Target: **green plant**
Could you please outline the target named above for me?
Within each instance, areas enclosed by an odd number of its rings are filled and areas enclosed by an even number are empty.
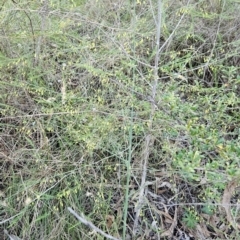
[[[199,221],[199,218],[197,213],[195,209],[193,208],[195,207],[190,207],[192,208],[185,208],[185,210],[182,220],[185,225],[190,228],[195,228]]]
[[[189,207],[197,203],[202,206],[202,213],[210,215],[215,219],[228,220],[226,216],[215,211],[220,204],[228,181],[240,175],[239,165],[240,155],[239,130],[240,121],[239,112],[239,42],[238,25],[239,5],[235,0],[217,1],[169,1],[155,1],[67,0],[23,1],[5,1],[1,2],[0,29],[0,191],[0,214],[3,218],[4,228],[23,239],[102,239],[102,237],[74,219],[66,210],[70,205],[76,212],[81,212],[96,226],[114,236],[124,238],[133,231],[145,239],[149,229],[154,229],[155,238],[169,237],[169,231],[164,232],[175,217],[171,211],[163,210],[161,204],[170,199],[166,206],[179,203],[178,212],[185,212],[179,221],[188,228],[194,228],[200,222],[197,209]],[[222,229],[216,232],[217,224],[212,229],[212,237],[228,236],[230,231]],[[200,239],[196,231],[189,230],[195,238]],[[239,239],[237,231],[232,234],[234,239]],[[237,202],[237,194],[231,199]],[[233,210],[236,221],[239,216]]]

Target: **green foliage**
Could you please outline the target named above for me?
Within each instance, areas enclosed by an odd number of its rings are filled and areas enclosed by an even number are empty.
[[[6,222],[4,228],[16,233],[23,239],[102,239],[67,213],[66,208],[71,205],[77,212],[83,212],[94,224],[110,234],[119,237],[133,225],[133,212],[139,195],[143,157],[148,156],[147,176],[148,192],[145,203],[146,213],[142,212],[139,227],[142,233],[151,228],[162,230],[169,226],[158,219],[175,219],[171,211],[164,215],[159,206],[168,198],[174,203],[180,199],[179,211],[184,213],[181,220],[189,228],[195,228],[200,221],[200,213],[194,208],[182,208],[183,203],[202,202],[201,212],[214,217],[218,209],[212,203],[221,203],[226,184],[240,175],[239,160],[240,153],[239,132],[240,121],[239,108],[239,37],[237,33],[239,6],[235,1],[190,2],[189,6],[181,1],[164,1],[162,5],[161,48],[158,73],[159,80],[153,105],[152,92],[155,75],[154,67],[156,52],[156,3],[152,1],[112,1],[108,0],[96,1],[75,0],[67,1],[5,1],[1,4],[0,29],[0,153],[1,168],[0,181],[0,214],[11,221]],[[154,135],[154,143],[146,151],[145,139],[148,134]],[[110,223],[106,221],[107,215],[116,220]]]
[[[184,215],[182,220],[184,224],[186,224],[187,227],[191,228],[195,228],[199,221],[199,218],[197,213],[194,208],[186,208],[185,211]]]
[[[210,205],[206,205],[202,208],[202,212],[208,214],[209,215],[213,215],[214,211],[215,213],[216,207],[211,205]]]

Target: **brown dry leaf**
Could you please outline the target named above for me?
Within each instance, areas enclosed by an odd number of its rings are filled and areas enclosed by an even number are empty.
[[[160,195],[167,191],[168,190],[158,190],[155,192],[159,195]]]
[[[169,237],[173,235],[173,232],[175,228],[177,225],[177,208],[175,208],[175,211],[173,220],[171,225],[170,228],[161,234],[161,237]]]
[[[209,231],[208,230],[206,226],[206,224],[197,224],[196,228],[197,230],[197,234],[196,234],[198,238],[195,239],[206,239],[210,237],[211,236]]]
[[[112,215],[107,215],[106,218],[106,222],[107,228],[111,228],[113,223],[115,219],[116,218]]]
[[[165,218],[164,222],[170,224],[172,224],[173,220],[171,217],[171,219],[167,218]]]
[[[230,181],[224,191],[224,192],[222,200],[222,204],[224,209],[225,209],[227,217],[228,222],[237,230],[240,229],[240,225],[234,222],[231,212],[231,208],[230,204],[231,198],[235,189],[238,185],[238,181],[236,179],[231,181]]]
[[[173,221],[172,216],[171,218],[171,214],[170,216],[166,207],[165,210],[167,212],[162,211],[158,209],[154,206],[151,205],[151,206],[154,211],[155,212],[161,216],[161,215],[165,216],[165,218],[169,220],[166,220],[170,223],[174,222]]]
[[[209,224],[213,230],[212,234],[219,237],[220,239],[224,239],[225,237],[224,238],[224,233],[226,229],[225,228],[221,228],[222,225],[220,225],[221,223],[221,217],[220,219],[217,215],[213,214],[215,215],[209,216],[209,221],[208,219]]]
[[[169,176],[168,175],[168,173],[164,170],[160,171],[153,172],[153,173],[156,178],[163,177]]]
[[[200,214],[203,218],[204,219],[207,221],[209,221],[211,216],[208,214],[202,213]]]
[[[215,227],[220,224],[218,223],[222,220],[215,214],[209,217],[209,223],[213,226]]]
[[[168,182],[163,182],[158,186],[156,187],[160,188],[165,187],[165,186],[169,188],[170,190],[172,187],[172,185]]]

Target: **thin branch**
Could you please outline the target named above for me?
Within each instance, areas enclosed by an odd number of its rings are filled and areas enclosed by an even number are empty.
[[[44,38],[44,33],[46,30],[46,25],[48,10],[48,0],[45,0],[43,3],[42,11],[40,12],[41,18],[41,33],[39,37],[38,38],[36,47],[35,52],[35,56],[34,65],[36,66],[38,63],[41,51],[42,45]]]
[[[140,191],[138,201],[135,208],[135,213],[136,211],[134,222],[133,230],[133,234],[135,235],[137,231],[139,218],[142,207],[144,203],[144,193],[146,180],[147,170],[147,165],[149,157],[149,152],[151,140],[152,136],[150,134],[146,136],[145,143],[145,149],[143,153],[143,165],[141,182]]]
[[[7,230],[5,228],[4,230],[4,234],[7,235],[10,240],[23,240],[20,238],[15,235],[9,234]]]
[[[67,208],[69,212],[75,216],[80,222],[91,228],[98,233],[109,239],[116,240],[121,240],[119,239],[114,237],[108,234],[107,234],[97,227],[91,222],[85,219],[83,215],[83,213],[80,217],[72,208],[69,207]]]
[[[184,17],[185,17],[186,13],[184,12],[177,24],[172,32],[168,38],[164,43],[158,50],[158,55],[168,43],[171,39],[175,33],[175,32],[178,28]],[[190,0],[188,0],[186,7],[187,6],[188,6],[190,2]]]
[[[22,214],[21,212],[11,217],[0,222],[0,226],[1,225],[17,217]]]
[[[33,39],[33,44],[35,49],[36,44],[35,37],[35,33],[34,32],[32,20],[29,15],[25,9],[19,8],[21,9],[15,9],[18,10],[22,10],[25,14],[27,17],[29,21],[32,35]],[[13,4],[15,4],[17,7],[19,3],[18,3],[14,0],[12,0]]]
[[[158,75],[159,65],[159,57],[160,53],[159,49],[160,45],[161,25],[161,15],[162,7],[161,0],[158,0],[158,17],[156,27],[157,28],[156,35],[156,53],[154,67],[154,81],[152,85],[152,89],[150,97],[152,99],[151,104],[151,110],[150,119],[149,132],[150,132],[145,138],[144,148],[142,158],[142,174],[140,190],[139,197],[137,204],[135,208],[135,216],[133,230],[133,234],[135,235],[137,231],[140,213],[143,205],[144,205],[144,193],[146,180],[147,172],[147,167],[152,144],[153,146],[154,140],[154,136],[151,134],[152,130],[152,124],[154,116],[156,109],[155,100],[157,89],[159,77]]]
[[[159,76],[158,77],[159,64],[159,60],[160,50],[159,52],[160,45],[161,27],[161,8],[162,8],[161,4],[161,0],[158,0],[158,18],[156,28],[157,28],[156,37],[156,52],[154,68],[154,83],[152,87],[152,92],[151,97],[154,102],[155,102],[155,98],[157,89]],[[153,109],[155,109],[155,106],[152,106]]]

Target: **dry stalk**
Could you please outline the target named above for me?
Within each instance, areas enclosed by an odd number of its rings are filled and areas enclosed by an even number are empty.
[[[162,4],[161,0],[158,0],[158,13],[156,25],[157,30],[156,33],[156,51],[154,67],[154,81],[152,85],[152,89],[150,94],[151,104],[150,124],[149,125],[149,134],[146,135],[144,144],[144,148],[142,156],[142,174],[140,190],[139,197],[137,204],[135,208],[135,216],[133,230],[133,235],[136,235],[138,227],[139,218],[142,207],[144,203],[145,194],[144,193],[146,181],[147,169],[149,156],[151,149],[152,144],[153,145],[154,141],[154,137],[151,132],[152,132],[152,125],[153,119],[156,109],[155,101],[158,84],[159,76],[158,77],[160,51],[159,50],[160,46],[161,24],[161,16]]]
[[[175,28],[168,38],[162,45],[160,48],[160,44],[161,29],[162,7],[162,1],[158,0],[158,9],[157,20],[153,13],[153,17],[155,21],[156,27],[156,52],[154,66],[153,65],[154,73],[154,80],[152,84],[152,89],[149,97],[151,105],[151,109],[149,129],[149,134],[145,137],[145,141],[144,145],[145,145],[143,153],[142,172],[142,176],[139,197],[139,199],[135,209],[136,214],[135,215],[133,231],[134,236],[135,235],[137,231],[140,213],[142,207],[144,203],[144,192],[146,180],[146,175],[148,162],[150,151],[150,149],[154,142],[154,137],[151,132],[152,132],[152,125],[153,119],[156,109],[160,109],[167,113],[165,109],[164,109],[158,104],[156,104],[156,97],[159,79],[158,73],[159,69],[159,62],[160,54],[166,45],[170,42],[179,26],[181,23],[185,15],[185,13],[182,15],[180,19]],[[188,0],[187,5],[188,6],[190,2],[190,0]],[[179,125],[182,122],[178,121]]]
[[[17,214],[9,218],[2,221],[0,221],[0,225],[5,224],[7,222],[8,222],[17,217],[22,214],[20,213]]]
[[[72,208],[68,207],[68,211],[72,214],[82,223],[91,228],[98,233],[105,237],[109,239],[116,240],[121,240],[119,239],[114,237],[108,234],[107,234],[97,227],[91,222],[85,219],[83,215],[79,216]]]
[[[37,42],[35,52],[35,56],[34,65],[36,66],[38,63],[41,51],[43,39],[44,33],[46,30],[46,24],[48,8],[48,0],[45,0],[43,3],[42,10],[40,11],[41,19],[41,33],[37,40]]]
[[[158,54],[156,55],[159,55],[167,44],[168,44],[173,37],[176,31],[184,18],[186,14],[185,12],[184,12],[181,17],[174,29],[167,39],[162,45],[159,49],[158,47]],[[188,0],[187,4],[185,5],[188,6],[190,2],[190,1],[191,0]]]
[[[7,230],[5,228],[4,230],[4,234],[7,235],[10,240],[23,240],[20,238],[15,235],[9,234]]]

